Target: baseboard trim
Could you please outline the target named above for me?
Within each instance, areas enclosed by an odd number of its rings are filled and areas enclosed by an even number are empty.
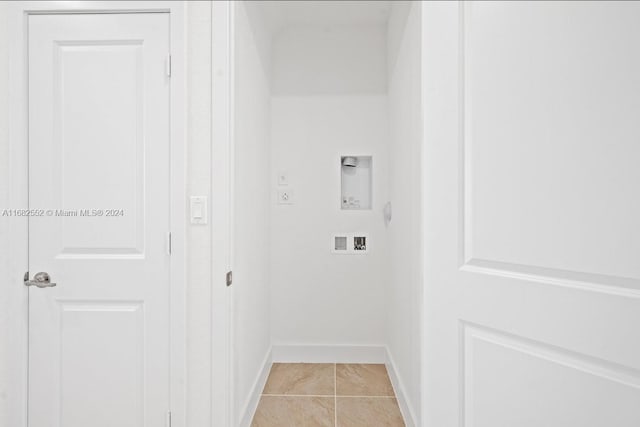
[[[252,421],[259,403],[260,397],[265,386],[272,364],[272,349],[268,350],[262,363],[262,367],[253,385],[242,412],[243,415],[240,423],[240,427],[250,427]]]
[[[386,363],[386,350],[384,346],[353,345],[274,345],[272,351],[272,359],[274,363],[382,363]]]
[[[418,425],[416,419],[415,414],[410,405],[407,399],[406,390],[400,378],[391,354],[388,348],[385,348],[386,359],[385,364],[394,389],[399,406],[405,422],[406,427],[415,427]]]

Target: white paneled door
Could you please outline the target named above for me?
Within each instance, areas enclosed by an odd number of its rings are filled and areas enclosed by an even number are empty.
[[[123,427],[164,426],[169,406],[169,256],[167,239],[169,228],[169,82],[167,63],[169,51],[169,13],[83,14],[30,15],[28,24],[29,144],[29,205],[34,211],[29,221],[29,262],[31,285],[29,293],[29,427]],[[55,288],[35,281],[38,272],[47,272]]]
[[[435,427],[640,427],[640,20],[640,2],[424,2],[423,7],[423,57],[425,137],[425,320],[424,426]]]

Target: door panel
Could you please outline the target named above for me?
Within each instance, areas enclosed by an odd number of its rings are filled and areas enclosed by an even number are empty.
[[[55,42],[54,55],[54,126],[58,126],[54,141],[61,145],[52,148],[60,154],[50,160],[61,173],[54,173],[52,185],[57,203],[75,207],[118,206],[125,208],[131,215],[116,217],[106,223],[101,217],[83,217],[81,221],[74,217],[63,218],[61,222],[61,256],[68,258],[93,254],[100,257],[105,255],[142,254],[144,250],[144,136],[143,131],[144,95],[143,40],[110,41]],[[109,191],[96,192],[91,189],[100,188],[108,181]],[[104,126],[109,122],[115,125]]]
[[[463,358],[464,362],[465,408],[464,418],[468,425],[496,426],[547,425],[591,427],[640,425],[640,412],[637,407],[640,396],[637,377],[622,367],[522,338],[465,324],[463,332],[464,347]]]
[[[145,322],[142,302],[126,301],[101,301],[57,300],[59,315],[59,343],[61,350],[60,365],[61,425],[81,426],[96,425],[96,416],[104,411],[103,405],[114,410],[108,416],[108,425],[144,425],[144,410]]]
[[[423,58],[425,133],[425,383],[426,426],[521,427],[635,426],[640,423],[640,274],[637,259],[640,249],[640,169],[635,165],[640,158],[640,78],[640,5],[632,2],[425,2],[423,9]]]
[[[29,208],[42,209],[43,215],[29,218],[29,264],[32,277],[37,271],[48,271],[56,288],[29,288],[29,425],[33,427],[136,426],[163,426],[169,406],[169,261],[166,240],[169,224],[169,79],[164,68],[169,49],[169,17],[167,13],[29,15]]]
[[[464,33],[464,169],[465,261],[512,271],[527,268],[527,274],[556,275],[572,278],[581,273],[588,280],[607,284],[624,282],[637,288],[640,284],[640,264],[636,260],[640,249],[640,227],[631,227],[640,216],[640,198],[630,196],[635,189],[640,146],[636,141],[640,133],[640,103],[637,98],[640,91],[640,53],[633,51],[638,47],[640,4],[614,6],[596,2],[572,5],[534,4],[473,4],[465,8]]]

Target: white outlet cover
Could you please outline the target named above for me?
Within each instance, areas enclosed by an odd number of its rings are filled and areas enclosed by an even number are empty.
[[[348,233],[339,233],[332,235],[331,248],[332,253],[344,254],[348,254],[349,250],[350,241]]]
[[[277,200],[278,204],[285,205],[292,205],[294,202],[294,194],[292,190],[290,189],[279,189],[277,192]]]

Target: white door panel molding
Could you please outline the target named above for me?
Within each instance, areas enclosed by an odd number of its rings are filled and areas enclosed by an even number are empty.
[[[640,110],[640,28],[640,4],[624,2],[427,2],[423,4],[423,56],[425,285],[423,408],[427,426],[472,426],[567,427],[611,425],[633,426],[639,423],[640,349],[640,268],[636,258],[640,250],[640,174],[635,164],[640,156],[640,127],[637,120]]]

